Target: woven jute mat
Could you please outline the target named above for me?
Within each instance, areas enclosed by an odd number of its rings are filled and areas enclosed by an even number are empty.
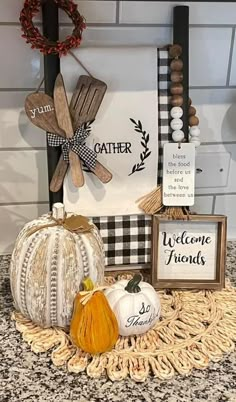
[[[12,315],[12,319],[15,320],[17,330],[21,332],[24,340],[30,345],[32,351],[36,353],[42,353],[50,350],[52,362],[56,366],[66,365],[68,372],[79,373],[86,370],[88,377],[98,378],[106,374],[111,381],[119,381],[129,376],[136,382],[144,382],[150,374],[162,380],[171,378],[177,373],[184,375],[189,375],[193,369],[205,369],[211,361],[219,361],[225,353],[229,353],[234,350],[236,338],[236,290],[228,282],[225,289],[220,291],[194,290],[185,290],[159,291],[162,311],[160,321],[148,332],[142,336],[119,337],[115,347],[112,351],[96,356],[92,356],[74,347],[68,334],[59,328],[42,329],[15,311]],[[109,278],[109,283],[114,282],[113,278]]]

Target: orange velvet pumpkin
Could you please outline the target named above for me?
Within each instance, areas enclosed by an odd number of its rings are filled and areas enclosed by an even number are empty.
[[[74,309],[70,327],[70,335],[73,343],[84,351],[93,354],[103,353],[112,349],[116,342],[119,334],[118,329],[118,324],[115,316],[109,305],[108,301],[102,291],[96,289],[91,295],[89,291],[78,293],[75,298],[74,305]],[[91,289],[91,281],[85,281],[85,286],[86,290]]]

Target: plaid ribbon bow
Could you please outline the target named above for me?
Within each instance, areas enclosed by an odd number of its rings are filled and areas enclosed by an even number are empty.
[[[48,133],[48,142],[49,146],[58,147],[56,146],[61,146],[64,160],[69,163],[69,150],[71,150],[77,154],[84,162],[87,167],[91,169],[95,169],[96,159],[96,153],[84,144],[85,139],[89,136],[89,132],[83,128],[78,128],[75,132],[74,136],[71,138],[64,138],[52,133]]]

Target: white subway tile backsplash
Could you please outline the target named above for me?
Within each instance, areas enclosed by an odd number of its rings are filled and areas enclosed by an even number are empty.
[[[172,30],[168,28],[160,27],[101,27],[89,27],[84,31],[82,45],[83,47],[94,46],[142,46],[140,45],[149,46],[156,45],[157,47],[165,45],[171,41]],[[71,27],[64,27],[60,29],[60,37],[63,38],[71,32]]]
[[[79,12],[85,19],[87,23],[114,23],[116,20],[116,1],[108,1],[110,0],[104,1],[91,0],[79,1],[78,0],[74,2],[77,3]],[[71,21],[64,11],[60,11],[60,22],[71,22]]]
[[[170,1],[172,2],[150,1],[120,1],[120,22],[123,23],[157,24],[172,24],[173,20],[173,7],[181,5],[182,6],[189,6],[189,20],[190,24],[205,24],[209,25],[214,24],[235,24],[236,4],[229,2],[182,2]]]
[[[225,86],[227,82],[228,68],[232,35],[232,26],[235,26],[236,2],[230,2],[119,1],[120,26],[106,26],[116,23],[117,2],[113,0],[75,0],[78,4],[78,10],[85,18],[87,23],[96,26],[88,26],[84,32],[82,47],[105,46],[162,46],[172,42],[172,27],[173,17],[173,7],[177,5],[189,5],[190,35],[190,57],[189,61],[190,87],[208,87],[204,89],[190,89],[190,96],[200,118],[201,142],[225,142],[220,145],[202,145],[198,151],[207,155],[203,159],[204,169],[209,169],[207,154],[230,155],[229,173],[222,184],[219,178],[218,187],[198,188],[193,212],[211,214],[215,192],[216,196],[215,213],[228,215],[229,238],[236,238],[236,216],[235,212],[236,196],[225,193],[236,193],[235,173],[236,169],[236,144],[232,144],[236,139],[236,89],[224,88],[220,89],[208,88],[212,86]],[[4,236],[0,236],[0,254],[12,251],[16,236],[23,225],[28,221],[49,210],[47,204],[36,204],[48,200],[48,188],[46,151],[37,151],[29,148],[46,147],[46,133],[30,124],[24,112],[24,100],[28,92],[24,91],[0,91],[0,156],[1,160],[0,177],[0,204],[14,203],[35,202],[35,205],[0,205],[0,227],[4,229]],[[37,87],[43,75],[43,58],[37,50],[32,50],[21,37],[20,25],[7,25],[7,23],[18,23],[20,11],[23,5],[23,0],[1,0],[0,5],[0,51],[2,56],[0,71],[0,89],[13,88],[20,89]],[[236,44],[234,43],[230,81],[230,85],[236,86]],[[66,35],[71,33],[73,25],[60,27],[60,36],[63,40]],[[71,22],[63,11],[59,11],[60,22],[67,23]],[[74,63],[73,59],[67,56],[63,63]],[[34,18],[36,22],[42,21],[41,12]],[[83,52],[78,49],[77,55],[83,58]],[[22,148],[30,150],[14,151],[14,148]],[[161,24],[162,26],[148,26],[148,24]],[[138,23],[142,26],[131,26]],[[213,179],[217,182],[217,177]]]
[[[43,214],[48,212],[49,208],[48,204],[37,204],[33,205],[18,205],[0,206],[0,222],[1,232],[4,233],[4,236],[0,236],[0,254],[4,254],[11,253],[13,250],[16,238],[19,232],[26,223],[34,219]]]
[[[19,27],[15,26],[0,26],[0,54],[2,55],[1,62],[0,88],[36,88],[38,85],[43,74],[43,65],[42,58],[37,50],[32,50],[29,44],[26,44],[25,40],[21,36],[21,31]],[[6,40],[7,42],[7,48],[6,45]]]
[[[200,189],[204,188],[208,190],[213,187],[217,187],[226,188],[228,185],[228,181],[230,165],[231,155],[229,152],[215,152],[201,153],[201,149],[197,154],[196,159],[196,172],[195,185],[196,189]]]
[[[211,194],[218,193],[222,194],[232,192],[236,192],[236,182],[235,178],[236,166],[236,144],[229,143],[231,144],[225,144],[200,146],[197,151],[197,153],[201,154],[201,159],[203,161],[202,154],[206,154],[205,162],[201,164],[198,164],[198,157],[196,157],[196,168],[200,168],[207,173],[209,169],[209,160],[207,156],[210,153],[218,156],[218,161],[221,161],[221,154],[222,156],[222,169],[227,168],[228,170],[228,178],[226,178],[225,187],[221,182],[219,175],[219,187],[211,187],[213,186],[205,187],[199,187],[199,179],[198,182],[198,187],[196,190],[196,195],[203,194]],[[224,158],[226,154],[229,154],[230,158],[229,168],[224,165]],[[218,181],[216,176],[221,174],[220,169],[217,168],[217,170],[214,174],[214,182]],[[224,172],[221,173],[224,174]]]
[[[116,1],[104,0],[84,0],[80,1],[78,0],[74,2],[77,3],[79,12],[85,19],[87,23],[114,23],[116,20]],[[23,7],[23,1],[17,0],[2,0],[0,3],[0,23],[5,22],[13,23],[19,22],[20,12]],[[64,11],[59,9],[59,18],[60,22],[67,23],[71,22],[71,20]],[[34,22],[42,22],[42,15],[41,10],[34,18]]]
[[[0,22],[19,22],[20,11],[22,10],[24,2],[23,1],[15,0],[1,0],[0,5]],[[40,14],[39,15],[35,17],[34,21],[37,21],[42,18]]]
[[[227,89],[223,88],[221,89],[190,89],[189,93],[192,100],[192,104],[196,107],[198,116],[200,120],[201,138],[201,142],[225,142],[236,141],[236,89]]]
[[[23,3],[17,0],[10,0],[6,1],[1,1],[0,6],[0,22],[15,22],[19,20],[19,15],[23,5]]]
[[[78,10],[80,14],[84,17],[87,23],[112,23],[116,21],[116,1],[106,1],[88,0],[80,1],[78,0],[74,2],[78,4]],[[23,1],[17,0],[1,0],[0,5],[0,22],[19,22],[20,11],[22,10],[23,6]],[[59,10],[59,14],[60,22],[72,22],[64,11]],[[37,22],[42,21],[42,13],[40,12],[34,17],[34,21]]]
[[[162,2],[140,1],[120,1],[120,23],[124,23],[155,24],[172,24],[173,20],[173,6],[167,2],[168,3]]]
[[[234,39],[233,37],[234,42],[232,58],[231,68],[230,75],[230,80],[229,84],[235,86],[236,84],[236,39],[235,41],[236,36],[236,32],[234,32]]]
[[[213,197],[214,196],[205,196],[199,197],[201,196],[197,196],[195,197],[194,206],[190,208],[192,212],[200,214],[210,214],[212,213]]]
[[[235,195],[231,195],[217,196],[216,198],[215,209],[214,213],[217,214],[222,214],[227,216],[228,218],[228,240],[232,239],[236,240],[236,214],[235,210],[236,200],[236,193]]]
[[[236,102],[236,89],[232,88],[216,88],[212,87],[214,88],[190,88],[189,93],[190,91],[190,97],[192,97],[193,103],[198,105],[202,104],[213,105],[231,104]]]
[[[179,2],[173,1],[169,2],[157,1],[120,1],[120,23],[160,24],[171,24],[173,19],[173,7],[180,5],[184,5],[189,6],[189,18],[190,24],[228,24],[235,25],[236,4],[232,2]],[[79,12],[85,17],[88,23],[110,23],[115,22],[116,14],[116,1],[104,0],[76,0]],[[18,22],[20,12],[23,7],[23,1],[15,0],[2,0],[0,4],[0,22]],[[64,12],[60,12],[61,21],[65,22],[69,21]],[[35,21],[41,21],[41,13],[35,16]]]
[[[35,151],[31,150],[27,151],[0,151],[1,166],[0,171],[0,203],[9,203],[16,202],[20,203],[29,202],[48,201],[48,181],[46,151]]]
[[[34,126],[29,120],[25,113],[24,109],[24,105],[25,99],[29,92],[0,92],[0,125],[1,129],[0,142],[0,148],[39,147],[46,147],[46,135],[44,131]]]
[[[189,46],[189,78],[190,86],[222,86],[226,85],[228,64],[229,59],[232,30],[231,28],[202,28],[191,28],[189,34],[190,45]]]

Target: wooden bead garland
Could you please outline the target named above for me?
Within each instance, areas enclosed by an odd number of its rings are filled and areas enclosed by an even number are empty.
[[[183,62],[180,57],[182,53],[182,49],[180,45],[175,44],[169,48],[169,56],[173,59],[170,64],[171,74],[170,78],[172,83],[170,89],[171,97],[170,102],[172,106],[170,113],[172,119],[170,125],[173,131],[172,138],[174,142],[182,142],[184,139],[184,132],[181,130],[183,126],[182,115],[183,117],[183,110],[181,107],[183,104],[183,86],[181,82],[183,81],[183,75],[182,71],[183,67]],[[188,122],[190,127],[189,134],[189,142],[194,144],[197,148],[200,144],[199,136],[200,134],[200,130],[198,127],[199,123],[199,119],[196,115],[196,109],[192,105],[192,101],[189,97],[188,103],[189,107],[188,116],[189,114]]]

